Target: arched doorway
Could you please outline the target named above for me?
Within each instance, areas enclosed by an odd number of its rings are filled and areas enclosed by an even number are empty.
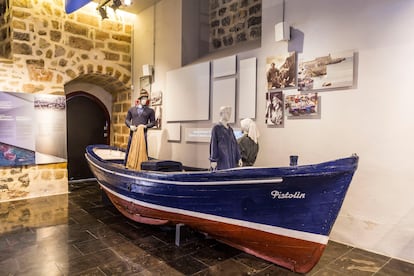
[[[68,169],[68,180],[78,180],[92,178],[94,177],[88,166],[84,156],[86,146],[92,144],[109,144],[110,130],[110,116],[104,104],[97,98],[85,92],[80,91],[78,92],[74,92],[67,95],[67,139]]]

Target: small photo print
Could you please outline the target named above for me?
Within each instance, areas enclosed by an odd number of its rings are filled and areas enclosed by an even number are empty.
[[[318,95],[317,93],[309,93],[307,94],[302,94],[290,95],[286,96],[285,101],[286,115],[288,119],[315,118],[320,118]]]
[[[280,89],[287,88],[296,87],[296,52],[291,52],[286,55],[282,56],[272,57],[268,57],[266,60],[266,70],[267,88],[268,90],[275,89]]]
[[[266,125],[276,127],[283,127],[284,120],[283,99],[283,95],[282,91],[270,91],[266,93],[266,104],[265,121]]]
[[[162,120],[162,107],[158,105],[159,106],[153,106],[153,107],[155,114],[155,119],[156,125],[155,123],[154,129],[161,129],[162,123],[161,118]]]
[[[152,106],[154,106],[161,105],[162,103],[162,92],[160,91],[154,91],[152,92],[151,93],[150,102]]]

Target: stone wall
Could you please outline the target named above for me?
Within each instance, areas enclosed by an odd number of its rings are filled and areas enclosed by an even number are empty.
[[[7,0],[0,0],[0,58],[6,58],[6,59],[10,58],[11,51],[10,32],[11,34],[10,27],[10,16],[8,2]]]
[[[17,199],[38,197],[48,195],[66,193],[68,188],[67,163],[61,163],[57,164],[52,164],[32,166],[26,166],[11,168],[0,168],[0,201],[16,200]]]
[[[114,135],[113,145],[117,147],[126,148],[127,146],[129,135],[129,129],[125,125],[125,120],[128,110],[131,106],[131,94],[128,90],[121,93],[117,93],[113,106],[112,115],[112,126],[113,124],[112,132]]]
[[[14,0],[11,8],[12,54],[14,66],[12,74],[0,75],[0,85],[3,91],[12,91],[32,93],[43,93],[64,94],[64,84],[80,76],[94,74],[100,74],[110,77],[122,83],[124,87],[130,87],[131,71],[131,41],[132,25],[128,25],[115,21],[103,20],[96,13],[88,14],[81,11],[68,15],[63,11],[63,1],[56,1],[48,0],[39,2],[32,0]]]
[[[64,0],[12,0],[10,10],[10,18],[11,54],[8,60],[0,59],[0,91],[65,95],[64,84],[73,81],[89,82],[98,85],[112,94],[113,102],[111,113],[111,131],[118,134],[112,135],[111,144],[117,146],[125,146],[128,135],[128,131],[124,124],[127,108],[131,102],[131,56],[132,24],[119,17],[102,20],[95,8],[89,9],[85,7],[69,15],[64,12]],[[49,195],[67,192],[68,186],[66,163],[48,165],[30,166],[15,168],[0,168],[0,201]]]
[[[262,19],[261,15],[262,9],[262,0],[210,0],[210,51],[217,50],[229,47],[248,41],[256,40],[261,38],[261,23]]]

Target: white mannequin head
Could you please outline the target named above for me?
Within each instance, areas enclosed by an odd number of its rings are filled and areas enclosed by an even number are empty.
[[[243,132],[243,133],[250,137],[255,143],[258,143],[258,138],[260,135],[258,130],[256,126],[256,124],[253,120],[249,118],[246,118],[240,121],[241,128]]]
[[[139,99],[139,104],[143,106],[147,105],[148,99],[147,97],[142,97],[140,98]]]
[[[231,115],[231,107],[229,106],[224,106],[220,107],[220,121],[223,125],[227,126],[228,123],[230,119]]]
[[[250,118],[246,118],[242,120],[241,121],[241,130],[244,131],[242,132],[247,134],[249,133],[250,125],[252,124],[252,120]]]

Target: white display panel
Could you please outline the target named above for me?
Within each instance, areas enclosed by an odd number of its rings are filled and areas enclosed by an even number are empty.
[[[232,109],[231,115],[229,123],[235,123],[235,106],[236,86],[236,82],[235,78],[229,78],[227,79],[214,80],[213,85],[212,101],[213,109],[212,107],[213,116],[212,114],[213,122],[214,123],[218,122],[220,118],[220,107],[225,106],[230,106]]]
[[[166,126],[168,138],[168,141],[174,141],[178,142],[181,141],[181,124],[179,123],[167,123]]]
[[[166,122],[192,121],[209,120],[210,84],[210,61],[198,64],[189,66],[167,72],[167,82],[165,100]]]
[[[239,96],[238,98],[239,116],[240,119],[249,118],[255,118],[256,114],[256,102],[257,72],[257,58],[252,58],[240,60],[239,79]]]
[[[218,59],[217,59],[213,61],[213,70],[214,78],[226,76],[235,75],[236,73],[236,55],[235,55],[227,57]]]

